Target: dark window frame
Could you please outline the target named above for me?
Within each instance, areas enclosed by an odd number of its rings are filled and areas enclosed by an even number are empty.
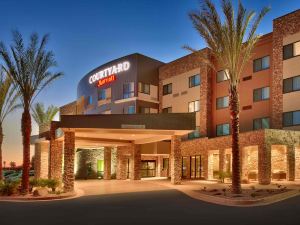
[[[172,107],[166,107],[162,109],[162,113],[172,113]],[[171,112],[169,112],[170,109]]]
[[[253,119],[253,130],[268,129],[270,128],[270,121],[270,117],[260,117],[262,118],[257,118]],[[263,128],[263,125],[262,120],[264,119],[268,119],[269,127],[269,128]],[[259,121],[260,123],[260,128],[256,129],[255,128],[255,121]]]
[[[223,80],[218,80],[218,73],[224,71],[225,74],[225,70],[219,70],[218,72],[217,70],[216,77],[216,82],[219,83],[224,82],[229,80],[229,79],[226,75],[225,78],[227,79]]]
[[[268,86],[264,86],[264,87],[253,89],[253,102],[258,102],[270,100],[270,87]],[[266,99],[262,99],[262,91],[261,92],[261,98],[259,100],[255,100],[255,91],[260,90],[264,90],[262,89],[267,88],[269,89],[269,97]]]
[[[219,110],[224,109],[229,107],[229,96],[224,96],[216,98],[216,109]],[[220,107],[218,107],[218,99],[223,99],[227,97],[228,99],[228,106]]]
[[[103,100],[105,100],[107,98],[106,95],[106,89],[99,89],[97,95],[98,93],[98,101]],[[103,97],[102,94],[100,98],[100,94],[101,92],[105,93],[104,94],[104,98],[101,97]]]
[[[270,60],[271,60],[270,55],[266,55],[266,56],[261,57],[253,60],[253,73],[254,73],[265,70],[270,69],[270,65],[271,61]],[[263,59],[265,58],[267,57],[269,58],[269,66],[267,68],[263,68],[262,65]],[[255,62],[256,62],[259,61],[260,63],[260,68],[257,70],[256,71]]]
[[[284,79],[283,82],[283,92],[284,94],[293,92],[300,91],[300,87],[299,89],[295,89],[293,88],[294,86],[294,79],[299,78],[300,78],[300,75],[298,75],[288,78]],[[286,91],[285,88],[285,84],[284,86],[285,82],[286,82],[290,81],[291,79],[291,84],[292,86],[291,91]]]
[[[193,101],[188,102],[188,112],[199,112],[200,110],[200,100],[195,100]],[[189,107],[190,103],[194,103],[194,111],[189,111]],[[197,111],[195,109],[195,103],[198,101],[199,103],[199,107]]]
[[[294,111],[284,112],[282,115],[282,119],[283,127],[287,127],[298,126],[300,125],[300,123],[298,124],[294,124],[293,120],[295,119],[293,118],[294,116],[293,114],[297,112],[300,113],[300,110],[296,110]],[[287,125],[284,123],[285,119],[284,117],[286,117],[284,116],[288,114],[291,114],[292,115],[291,119],[292,121],[291,125]]]
[[[287,60],[295,57],[299,57],[300,55],[300,54],[298,55],[294,55],[294,44],[300,42],[300,40],[298,41],[296,41],[283,46],[282,52],[282,56],[283,60]],[[292,46],[291,51],[292,49],[292,56],[287,58],[285,56],[284,52],[285,48],[290,47],[288,46]]]
[[[150,112],[151,108],[149,107],[139,107],[139,113],[142,114],[150,114]],[[149,112],[146,112],[143,110],[148,109],[149,109]]]
[[[220,124],[216,125],[216,136],[218,137],[227,136],[231,134],[231,130],[230,125],[229,123],[222,123],[224,124]],[[223,130],[222,133],[221,135],[218,135],[218,127],[220,126],[224,127],[222,126],[227,125],[229,126],[229,133],[227,134],[223,134]]]
[[[123,99],[126,99],[134,97],[135,93],[135,87],[134,82],[128,82],[127,82],[123,84]],[[129,91],[125,91],[126,88],[124,87],[127,85],[131,85],[133,83],[133,90]]]
[[[163,85],[163,95],[167,95],[172,94],[172,83],[168,83],[168,84]]]
[[[139,82],[138,85],[138,92],[141,93],[145,94],[150,95],[150,91],[151,93],[150,88],[150,84],[148,83]],[[145,86],[148,85],[149,87],[149,92],[145,91]],[[141,86],[141,91],[140,89]]]
[[[194,75],[189,77],[189,88],[194,88],[192,87],[200,86],[201,82],[201,78],[200,74],[196,74]],[[195,81],[195,79],[198,75],[199,77],[199,83],[196,84]]]

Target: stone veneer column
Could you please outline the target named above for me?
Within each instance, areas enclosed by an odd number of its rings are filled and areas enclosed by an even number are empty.
[[[127,164],[127,159],[123,153],[123,148],[125,147],[117,147],[117,164],[116,175],[116,179],[121,180],[126,180],[127,178],[126,168]]]
[[[173,135],[171,139],[171,152],[170,156],[171,164],[171,183],[174,184],[180,184],[181,182],[181,178],[182,160],[180,147],[181,141],[181,137],[176,135]]]
[[[35,144],[35,154],[34,163],[35,177],[36,179],[43,178],[45,179],[48,178],[48,170],[49,152],[49,141],[44,141]]]
[[[131,168],[130,175],[130,179],[133,180],[140,180],[141,178],[140,170],[141,164],[141,147],[140,145],[132,144],[131,148],[132,148],[131,158],[130,165],[130,170]]]
[[[287,180],[290,181],[294,181],[295,179],[295,146],[293,145],[287,145]]]
[[[52,139],[54,140],[50,140],[49,162],[49,171],[48,175],[50,179],[54,179],[61,180],[62,178],[62,162],[63,146],[63,142],[62,140],[58,140]]]
[[[266,185],[271,183],[271,145],[266,143],[258,145],[258,178],[259,184],[261,184]]]
[[[159,155],[157,158],[157,175],[158,177],[162,177],[163,175],[162,171],[163,173],[163,156]]]
[[[63,175],[64,190],[65,192],[69,192],[74,190],[74,182],[75,178],[74,173],[74,169],[75,149],[75,132],[73,131],[66,131],[64,134],[64,177]]]
[[[105,147],[104,150],[104,180],[110,180],[111,178],[111,148],[109,147]]]

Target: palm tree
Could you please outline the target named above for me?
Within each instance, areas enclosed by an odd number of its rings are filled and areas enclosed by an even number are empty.
[[[3,123],[7,115],[12,112],[17,108],[20,107],[20,104],[17,104],[18,94],[15,88],[11,78],[7,75],[1,69],[0,74],[0,180],[4,179],[3,178],[2,175],[3,166],[2,168],[2,146],[4,134],[3,133]],[[5,165],[4,163],[3,161],[3,165]]]
[[[59,108],[52,105],[50,105],[46,110],[43,103],[35,103],[32,109],[32,115],[35,121],[39,126],[39,127],[43,126],[47,125],[46,126],[50,125],[51,121],[52,121],[59,110]],[[41,132],[41,129],[40,130]]]
[[[189,14],[194,26],[197,31],[207,44],[212,54],[212,55],[223,68],[229,81],[228,89],[229,89],[231,124],[232,142],[232,193],[241,193],[240,171],[239,144],[239,90],[239,82],[240,76],[246,64],[252,55],[252,51],[260,36],[256,34],[256,30],[262,19],[269,10],[269,8],[264,7],[256,17],[256,12],[246,10],[240,1],[238,3],[237,15],[230,0],[221,0],[221,7],[225,20],[223,24],[214,4],[209,0],[203,0],[202,4],[199,11],[192,12]],[[211,63],[208,65],[215,69]],[[186,47],[187,48],[194,51],[192,48]]]
[[[29,186],[30,153],[30,137],[32,128],[31,121],[30,108],[36,96],[47,86],[53,81],[63,75],[61,72],[56,73],[50,70],[57,65],[52,51],[49,51],[45,48],[49,38],[49,35],[44,35],[40,41],[38,34],[34,33],[31,35],[28,46],[26,48],[22,35],[17,31],[13,31],[13,42],[10,48],[10,53],[7,49],[3,42],[0,43],[0,55],[4,62],[3,68],[12,78],[20,94],[23,110],[21,121],[21,128],[23,140],[23,163],[22,186],[22,191],[28,194]]]

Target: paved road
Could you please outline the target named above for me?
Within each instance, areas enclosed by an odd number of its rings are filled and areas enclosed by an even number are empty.
[[[179,224],[183,225],[192,224],[211,224],[250,225],[268,224],[279,225],[300,224],[300,196],[273,205],[250,208],[240,208],[215,205],[192,199],[176,190],[164,190],[159,191],[132,193],[127,193],[97,196],[87,196],[75,199],[61,201],[45,202],[17,203],[0,202],[0,225],[16,225],[20,224],[41,225],[75,225],[80,224],[84,225],[109,224],[137,224],[141,225],[148,224]]]

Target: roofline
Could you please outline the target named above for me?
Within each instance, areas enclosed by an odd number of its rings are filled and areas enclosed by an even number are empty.
[[[298,10],[295,10],[286,14],[283,15],[274,19],[273,20],[273,21],[279,19],[280,19],[294,13],[300,11],[300,9],[296,9]]]

